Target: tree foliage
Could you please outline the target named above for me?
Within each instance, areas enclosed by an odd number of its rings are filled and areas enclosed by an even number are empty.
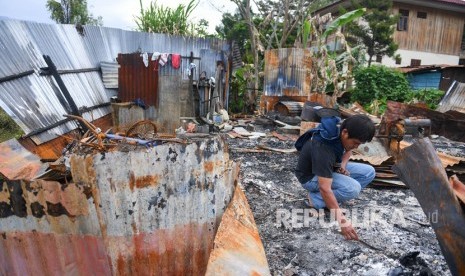
[[[353,0],[352,2],[354,7],[357,8],[363,7],[367,9],[367,13],[363,17],[363,22],[349,24],[347,27],[347,31],[350,35],[347,36],[348,42],[353,46],[361,43],[365,45],[368,56],[368,66],[370,66],[374,56],[386,56],[393,57],[398,47],[393,40],[393,35],[398,17],[391,14],[392,10],[392,0]]]
[[[103,20],[101,16],[95,17],[88,11],[87,0],[63,0],[59,1],[53,0],[47,0],[46,6],[47,10],[51,13],[51,19],[58,23],[63,24],[69,24],[92,25],[103,26]]]

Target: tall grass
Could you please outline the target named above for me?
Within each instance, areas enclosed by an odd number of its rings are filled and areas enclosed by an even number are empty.
[[[194,31],[194,27],[192,23],[189,22],[189,17],[198,4],[195,0],[191,0],[186,6],[181,4],[175,9],[158,5],[156,1],[150,3],[149,7],[145,10],[142,4],[142,0],[140,0],[140,4],[141,8],[140,15],[135,17],[135,22],[139,31],[157,33],[161,33],[177,35],[192,35]]]

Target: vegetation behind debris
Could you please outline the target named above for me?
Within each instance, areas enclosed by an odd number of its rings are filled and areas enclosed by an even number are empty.
[[[437,108],[439,103],[444,95],[444,91],[438,89],[430,88],[426,88],[428,89],[424,89],[412,90],[410,94],[409,95],[409,102],[411,103],[420,102],[424,103],[429,107],[427,108],[433,109],[433,110]]]
[[[356,87],[352,91],[351,99],[360,103],[370,112],[377,115],[384,112],[388,100],[403,102],[409,101],[410,97],[411,89],[408,81],[402,73],[394,69],[391,69],[385,66],[373,65],[374,66],[359,69],[354,74],[354,78],[356,83]]]
[[[380,65],[374,65],[370,67],[360,68],[354,73],[354,78],[357,86],[351,90],[351,100],[356,101],[363,105],[366,110],[376,115],[384,113],[388,100],[407,103],[425,103],[431,109],[436,109],[444,93],[443,91],[431,88],[425,89],[413,90],[410,86],[406,76],[399,71],[395,69]]]
[[[0,142],[3,142],[10,139],[20,137],[23,133],[23,132],[20,128],[8,115],[4,110],[0,108]]]

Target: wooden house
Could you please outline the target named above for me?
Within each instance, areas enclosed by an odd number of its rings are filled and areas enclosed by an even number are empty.
[[[394,34],[394,40],[399,46],[397,52],[401,58],[396,60],[385,56],[377,56],[374,61],[385,65],[395,67],[429,65],[436,64],[465,65],[465,0],[393,0],[393,5],[392,14],[399,14],[399,19]],[[316,14],[323,15],[327,13],[337,14],[342,6],[348,10],[351,4],[351,0],[340,0],[317,11]]]

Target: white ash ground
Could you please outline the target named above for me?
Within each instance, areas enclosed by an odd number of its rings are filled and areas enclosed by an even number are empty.
[[[435,234],[413,193],[407,189],[368,188],[362,191],[360,197],[342,206],[350,211],[357,209],[358,217],[363,218],[365,210],[378,219],[369,220],[369,225],[360,225],[357,229],[360,238],[369,245],[353,241],[346,241],[338,232],[338,226],[330,227],[314,218],[307,227],[294,228],[277,223],[277,212],[295,209],[306,209],[304,202],[305,192],[294,175],[298,154],[266,153],[246,153],[234,152],[233,148],[244,148],[253,149],[260,143],[264,143],[268,146],[279,148],[293,148],[293,141],[282,142],[275,138],[265,138],[261,140],[228,139],[232,159],[241,163],[240,181],[245,191],[263,242],[272,275],[451,275],[440,250]]]

